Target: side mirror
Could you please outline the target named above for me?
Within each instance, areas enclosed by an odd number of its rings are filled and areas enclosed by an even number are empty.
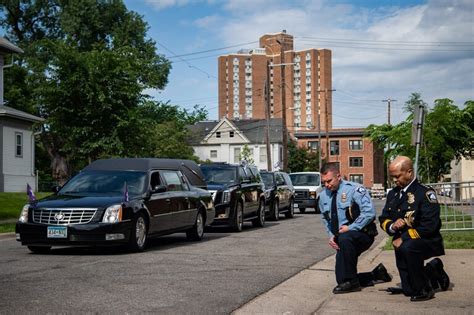
[[[61,188],[61,186],[56,186],[58,185],[54,186],[51,188],[51,189],[53,193],[57,194]]]
[[[158,185],[154,187],[153,188],[151,192],[154,194],[155,193],[159,193],[166,192],[166,186],[164,185]]]

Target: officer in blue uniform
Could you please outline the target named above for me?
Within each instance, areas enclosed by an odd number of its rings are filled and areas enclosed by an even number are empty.
[[[357,273],[357,266],[358,256],[372,246],[377,230],[374,222],[376,214],[370,197],[365,188],[356,183],[342,180],[337,163],[327,163],[322,166],[321,171],[322,182],[325,188],[319,197],[319,208],[329,236],[329,245],[336,250],[336,262],[335,269],[337,285],[333,290],[333,294],[347,293],[361,290],[361,286],[369,286],[378,281],[386,282],[391,281],[391,277],[383,265],[379,264],[372,272]]]
[[[444,249],[442,237],[440,233],[441,224],[440,215],[440,208],[435,193],[431,188],[419,183],[414,174],[412,161],[407,157],[399,156],[389,164],[390,177],[394,179],[396,187],[389,192],[385,206],[379,219],[381,228],[393,237],[392,243],[395,250],[396,262],[400,275],[402,287],[391,287],[386,290],[393,294],[402,293],[411,297],[411,301],[422,301],[430,299],[434,296],[434,289],[447,290],[451,281],[443,268],[443,262],[437,257],[424,265],[424,260],[437,256],[444,255]]]

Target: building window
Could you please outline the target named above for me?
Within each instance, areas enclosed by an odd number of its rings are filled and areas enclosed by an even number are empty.
[[[349,177],[349,181],[355,182],[361,184],[363,184],[363,175],[361,174],[350,174]]]
[[[267,156],[266,147],[261,147],[259,151],[259,160],[262,164],[263,163],[267,162]]]
[[[221,138],[221,132],[216,132],[216,138]]]
[[[210,153],[210,158],[217,158],[217,150],[211,150]]]
[[[18,132],[16,132],[15,135],[15,156],[20,158],[23,157],[23,134]]]
[[[349,140],[349,150],[362,150],[363,148],[363,144],[362,140]]]
[[[319,142],[317,141],[308,141],[308,147],[310,151],[315,151],[319,150]]]
[[[339,155],[339,141],[337,140],[333,141],[330,141],[330,155]]]
[[[350,157],[349,160],[349,166],[352,167],[362,167],[363,165],[363,158],[361,157]]]
[[[240,157],[241,149],[239,148],[234,148],[234,163],[240,163]]]
[[[229,137],[232,137],[230,138],[234,137],[234,131],[230,131],[229,133]]]

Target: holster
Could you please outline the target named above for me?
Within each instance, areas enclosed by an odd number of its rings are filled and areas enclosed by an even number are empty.
[[[354,202],[352,202],[352,204],[348,207],[347,207],[345,212],[346,218],[349,222],[349,224],[352,224],[360,215],[360,208],[358,204]],[[376,228],[375,218],[373,221],[369,223],[364,227],[360,230],[370,236],[374,236],[378,235],[377,226]]]

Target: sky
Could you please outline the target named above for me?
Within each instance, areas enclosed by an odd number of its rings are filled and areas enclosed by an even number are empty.
[[[399,123],[408,116],[403,110],[404,105],[414,91],[420,93],[423,100],[432,108],[436,99],[449,98],[462,108],[466,100],[474,100],[474,1],[466,0],[293,0],[124,0],[127,8],[140,14],[149,25],[148,36],[157,43],[157,52],[172,61],[172,68],[167,86],[162,90],[151,90],[145,91],[157,100],[170,103],[191,110],[196,103],[207,108],[211,120],[218,120],[217,56],[235,52],[243,48],[257,48],[259,37],[266,33],[276,33],[284,30],[294,36],[295,50],[314,48],[332,49],[333,83],[333,128],[359,127],[387,123],[387,99],[397,100],[391,102],[391,123]]]

